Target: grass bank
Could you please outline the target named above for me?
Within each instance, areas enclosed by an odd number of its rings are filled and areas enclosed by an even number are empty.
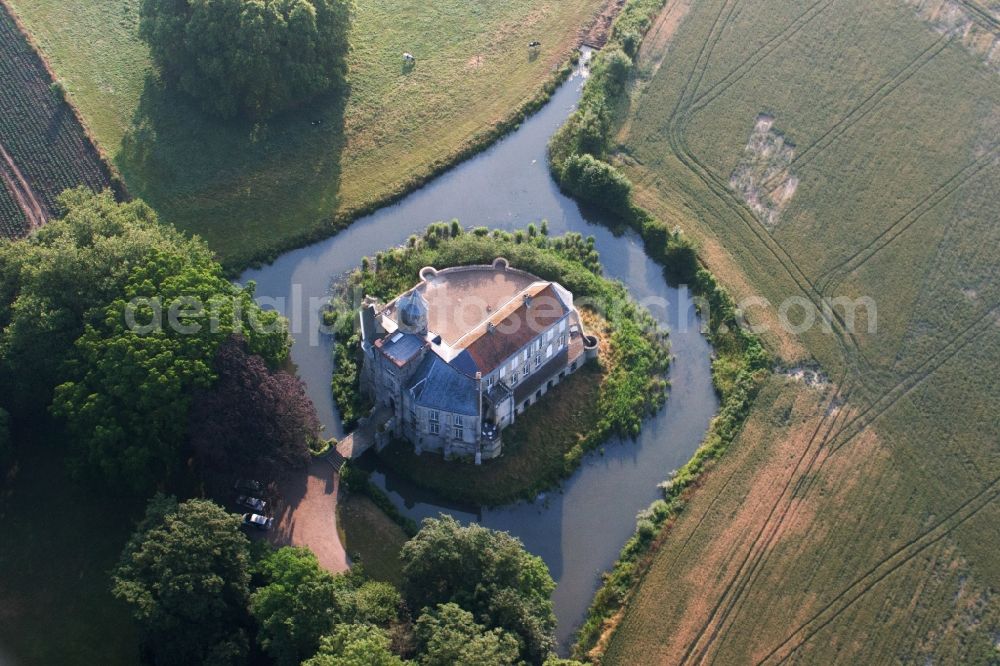
[[[774,305],[748,309],[753,324],[776,320],[779,306],[794,296],[817,325],[765,333],[776,353],[817,363],[827,378],[817,385],[776,375],[766,382],[737,442],[689,497],[641,577],[641,582],[608,629],[603,664],[655,663],[676,654],[707,662],[881,663],[886,662],[995,663],[999,559],[997,483],[1000,397],[995,374],[980,371],[1000,364],[1000,328],[996,327],[999,170],[996,144],[1000,80],[979,49],[984,45],[966,4],[956,4],[956,31],[945,34],[930,5],[912,2],[733,3],[708,0],[691,4],[671,39],[641,53],[621,115],[614,116],[604,156],[631,182],[634,196],[653,214],[698,241],[701,259],[739,296],[761,296]],[[859,310],[853,326],[844,308],[823,317],[824,298],[873,298],[878,312]]]
[[[635,533],[625,545],[611,570],[606,574],[578,634],[573,650],[575,658],[601,661],[607,638],[616,628],[623,608],[633,595],[661,544],[669,537],[671,523],[684,509],[689,497],[705,473],[715,466],[740,432],[756,396],[769,371],[771,360],[758,339],[741,327],[735,302],[713,275],[699,264],[695,246],[677,230],[669,230],[668,225],[635,202],[632,182],[609,161],[612,137],[635,74],[635,64],[644,36],[664,2],[660,0],[635,0],[628,2],[613,27],[608,46],[596,56],[578,108],[551,140],[549,148],[551,170],[564,191],[580,200],[604,209],[608,215],[635,230],[642,237],[646,253],[661,265],[670,279],[687,285],[707,303],[708,336],[716,353],[712,366],[713,383],[722,405],[696,455],[661,485],[664,496],[638,515]]]
[[[574,233],[552,239],[545,233],[545,225],[511,233],[480,228],[465,232],[456,221],[431,225],[422,237],[413,236],[405,246],[388,250],[366,260],[340,287],[345,292],[360,291],[385,303],[417,283],[419,270],[425,266],[444,267],[491,263],[498,256],[506,257],[512,266],[564,285],[577,299],[586,298],[604,307],[601,315],[607,324],[594,324],[604,332],[604,352],[600,367],[587,368],[583,379],[567,381],[563,391],[577,390],[580,394],[551,412],[559,417],[558,423],[541,416],[547,409],[531,410],[504,434],[504,455],[477,468],[461,462],[446,462],[431,456],[415,456],[400,445],[390,449],[385,458],[413,481],[452,499],[484,505],[497,505],[533,496],[561,480],[577,468],[584,454],[616,435],[628,437],[638,434],[644,416],[662,405],[667,389],[665,378],[669,362],[667,339],[650,315],[631,301],[623,285],[601,277],[599,258],[591,240]],[[344,412],[356,413],[359,398],[357,361],[337,365],[333,382],[335,400]],[[353,317],[346,313],[335,317],[340,324],[334,353],[337,360],[354,356],[358,351]],[[448,479],[448,470],[462,467],[464,480]],[[407,463],[414,463],[425,475],[407,469]],[[346,305],[335,298],[335,308],[343,312]],[[601,380],[596,388],[584,379]],[[551,410],[557,400],[547,402]]]
[[[374,0],[357,4],[352,33],[350,89],[346,97],[322,99],[261,126],[208,119],[186,100],[163,89],[151,74],[147,48],[137,39],[138,0],[10,0],[13,7],[41,46],[74,104],[122,174],[132,194],[149,202],[167,222],[204,237],[230,270],[273,257],[284,250],[332,234],[358,216],[397,198],[490,143],[540,106],[566,74],[581,31],[601,10],[601,0],[514,0],[502,3],[469,3],[462,0],[416,3]],[[403,51],[417,55],[416,67],[404,68]],[[540,51],[526,48],[533,39],[543,41]]]
[[[402,584],[399,552],[409,537],[402,527],[388,517],[370,497],[359,493],[345,493],[338,502],[337,513],[337,526],[339,534],[353,566],[360,564],[366,575],[372,579],[391,583],[398,587]]]

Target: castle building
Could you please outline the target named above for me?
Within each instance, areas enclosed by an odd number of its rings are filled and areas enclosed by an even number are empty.
[[[597,354],[597,339],[586,334],[572,294],[561,285],[510,267],[506,259],[498,258],[490,265],[421,269],[418,284],[385,306],[369,304],[361,309],[362,387],[380,407],[389,409],[392,414],[386,426],[395,436],[410,440],[417,452],[437,450],[449,458],[464,458],[480,462],[502,454],[502,431],[552,387]]]

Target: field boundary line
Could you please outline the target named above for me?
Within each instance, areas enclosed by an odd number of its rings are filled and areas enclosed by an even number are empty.
[[[723,589],[708,618],[693,640],[689,643],[679,663],[699,662],[704,660],[735,603],[743,593],[761,556],[765,552],[780,529],[794,502],[798,479],[807,474],[815,463],[830,432],[846,409],[837,411],[833,419],[827,422],[842,392],[838,389],[832,396],[824,413],[785,481],[779,495],[775,500],[734,575]],[[798,473],[805,460],[804,472]],[[817,439],[826,426],[821,439]],[[704,645],[698,649],[704,638]],[[814,447],[818,440],[820,445]]]
[[[80,111],[72,101],[68,91],[62,95],[62,101],[70,110],[87,144],[96,153],[99,162],[105,170],[105,175],[119,201],[130,201],[131,197],[124,179],[107,153],[99,142]],[[51,83],[60,83],[55,71],[43,50],[8,0],[0,0],[0,10],[7,14],[30,48],[40,61],[48,76]]]

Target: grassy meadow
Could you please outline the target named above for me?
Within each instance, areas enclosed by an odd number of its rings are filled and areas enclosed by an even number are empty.
[[[870,333],[865,310],[852,329],[843,310],[803,332],[772,331],[762,336],[785,364],[817,360],[831,381],[816,388],[776,375],[731,454],[712,471],[674,526],[613,632],[605,636],[606,664],[715,660],[726,662],[997,662],[1000,525],[1000,275],[1000,198],[1000,76],[958,39],[938,31],[905,2],[710,0],[697,3],[670,2],[650,36],[659,36],[669,16],[671,36],[651,39],[642,50],[634,93],[619,107],[616,161],[636,184],[638,200],[670,226],[679,225],[700,244],[702,258],[737,296],[765,296],[773,306],[748,310],[752,322],[774,324],[779,303],[793,296],[820,309],[823,297],[872,297],[877,307],[877,329]],[[756,184],[766,197],[793,181],[774,222],[753,211],[729,180],[747,163],[766,174]],[[770,123],[770,138],[792,150],[785,164],[747,144],[761,118]],[[795,306],[788,318],[800,323],[803,308]]]
[[[122,174],[133,196],[145,198],[166,221],[204,237],[229,267],[239,267],[297,243],[332,233],[357,213],[413,186],[483,139],[493,128],[536,97],[570,56],[581,30],[600,11],[601,0],[512,0],[501,3],[472,3],[461,0],[427,2],[372,0],[358,3],[352,31],[350,89],[347,95],[322,99],[261,125],[214,121],[200,113],[193,105],[163,89],[151,73],[147,50],[137,37],[139,0],[7,0],[34,36],[103,149]],[[402,52],[414,53],[418,59],[413,69],[403,67]],[[536,54],[529,51],[527,42],[538,39],[544,44]]]

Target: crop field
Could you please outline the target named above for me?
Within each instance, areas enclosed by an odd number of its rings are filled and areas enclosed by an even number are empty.
[[[149,201],[165,220],[204,237],[229,267],[238,267],[281,248],[332,232],[351,215],[423,181],[455,155],[467,151],[495,126],[537,95],[579,43],[582,29],[601,11],[602,0],[511,0],[507,2],[372,0],[358,3],[352,31],[351,84],[347,98],[323,99],[262,126],[215,122],[163,89],[151,75],[148,54],[137,35],[139,0],[9,0],[39,43],[102,146],[113,158],[133,195]],[[418,59],[413,69],[403,67],[402,52],[414,53]],[[527,42],[538,39],[544,44],[538,53],[530,53]]]
[[[27,42],[6,10],[0,4],[0,237],[16,238],[41,225],[56,212],[56,198],[65,189],[83,184],[97,190],[111,186],[108,171],[49,75],[42,61]]]
[[[990,54],[1000,32],[997,7],[969,2],[710,0],[691,4],[672,0],[642,51],[634,94],[620,107],[617,161],[635,183],[640,201],[670,225],[678,224],[701,244],[703,258],[738,296],[764,296],[772,306],[747,308],[751,322],[774,323],[779,305],[793,296],[799,304],[786,311],[793,325],[813,311],[814,326],[763,334],[785,364],[816,360],[828,379],[813,387],[779,372],[763,393],[742,436],[691,498],[606,642],[605,664],[718,661],[724,663],[877,663],[886,662],[995,663],[1000,657],[1000,296],[1000,76]],[[870,298],[876,309],[861,307],[852,326],[847,308],[836,306],[824,317],[823,298]]]

